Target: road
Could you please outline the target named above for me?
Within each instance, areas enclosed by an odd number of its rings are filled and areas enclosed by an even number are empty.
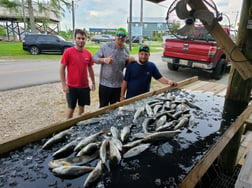
[[[37,61],[29,60],[0,60],[0,91],[1,91],[26,87],[48,83],[59,82],[59,60],[35,60]],[[149,60],[155,62],[159,69],[162,74],[172,80],[179,81],[195,76],[199,76],[200,80],[210,81],[227,84],[228,78],[228,74],[224,75],[222,79],[217,81],[215,80],[211,80],[208,73],[197,70],[188,69],[184,69],[177,71],[169,71],[166,65],[161,59],[162,53],[152,53]],[[94,67],[94,71],[98,83],[98,79],[100,66],[95,64]],[[134,56],[137,58],[137,55]]]

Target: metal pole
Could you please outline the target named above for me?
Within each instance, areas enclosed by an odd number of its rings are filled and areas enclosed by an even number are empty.
[[[72,19],[73,33],[73,40],[74,40],[75,26],[75,11],[74,4],[74,0],[72,0]]]
[[[132,38],[131,34],[132,36],[131,30],[132,32],[132,0],[130,0],[130,16],[129,20],[130,18],[129,23],[129,32],[128,30],[129,36],[129,48],[130,52],[132,48],[132,40],[131,42]]]
[[[236,29],[237,25],[237,22],[239,11],[238,12],[237,10],[236,15],[234,26]]]
[[[139,38],[139,40],[140,38],[139,43],[142,43],[143,39],[142,41],[143,37],[143,0],[141,0],[141,4],[140,17],[140,24],[141,34]]]

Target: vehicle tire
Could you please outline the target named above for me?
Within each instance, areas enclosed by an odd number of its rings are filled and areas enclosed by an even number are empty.
[[[218,62],[211,75],[212,78],[217,80],[221,79],[225,71],[227,64],[225,59],[220,59]]]
[[[99,44],[101,42],[98,40],[93,41],[97,44]]]
[[[35,46],[31,46],[30,51],[31,54],[34,55],[38,55],[40,52],[39,48]]]
[[[167,63],[167,65],[168,69],[174,71],[178,71],[179,67],[179,65],[176,65],[171,63]]]
[[[64,47],[61,53],[63,54],[64,52],[68,47]]]

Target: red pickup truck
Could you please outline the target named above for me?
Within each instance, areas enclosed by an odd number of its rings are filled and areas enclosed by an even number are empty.
[[[167,63],[167,65],[170,70],[177,71],[181,67],[197,68],[211,73],[211,77],[215,79],[221,79],[225,71],[229,70],[229,66],[231,65],[222,49],[216,43],[211,35],[207,32],[203,26],[197,26],[194,31],[192,35],[187,37],[187,39],[183,39],[179,37],[175,39],[166,39],[164,45],[164,49],[163,53],[162,60]],[[223,28],[229,36],[230,33],[229,28]]]

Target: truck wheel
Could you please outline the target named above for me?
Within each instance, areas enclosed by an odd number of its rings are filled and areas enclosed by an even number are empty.
[[[171,63],[167,63],[168,69],[174,71],[178,71],[179,67],[179,65],[176,65]]]
[[[217,80],[221,79],[224,73],[226,65],[226,63],[225,59],[220,59],[213,71],[211,77],[212,75],[212,78]]]

